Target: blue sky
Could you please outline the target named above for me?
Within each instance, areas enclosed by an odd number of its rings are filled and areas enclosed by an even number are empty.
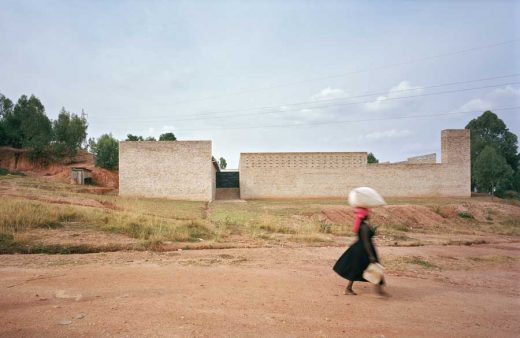
[[[62,106],[77,114],[83,109],[88,115],[90,137],[110,132],[121,140],[129,133],[155,137],[166,131],[173,131],[179,139],[212,139],[214,156],[227,158],[232,168],[237,166],[240,152],[263,151],[373,151],[380,160],[398,161],[410,156],[434,152],[440,153],[440,130],[448,128],[462,128],[479,113],[440,116],[433,118],[384,120],[392,117],[428,114],[439,114],[520,106],[520,75],[428,89],[433,85],[520,74],[520,40],[497,45],[497,43],[520,39],[520,1],[184,1],[0,1],[0,92],[14,100],[23,94],[34,94],[42,100],[50,117],[55,118]],[[520,108],[496,112],[516,134],[520,134]],[[378,95],[352,99],[370,93]],[[342,122],[369,119],[378,121]],[[476,47],[473,51],[453,53]]]

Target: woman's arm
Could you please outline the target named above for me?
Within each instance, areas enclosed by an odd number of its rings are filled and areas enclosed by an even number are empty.
[[[373,247],[372,248],[372,243],[369,236],[369,229],[367,225],[363,225],[365,226],[361,226],[360,232],[360,236],[362,241],[365,249],[369,257],[369,262],[373,263],[377,261],[375,256],[374,253],[375,251]]]

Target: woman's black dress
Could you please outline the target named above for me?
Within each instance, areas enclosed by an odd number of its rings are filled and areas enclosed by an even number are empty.
[[[375,231],[363,220],[360,225],[360,228],[358,232],[358,240],[343,253],[332,269],[342,277],[350,281],[367,281],[362,277],[363,273],[370,263],[370,257],[372,256],[375,261],[379,262],[378,256],[372,241],[372,237],[375,235]]]

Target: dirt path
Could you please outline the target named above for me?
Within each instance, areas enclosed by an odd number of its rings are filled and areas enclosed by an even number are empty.
[[[1,337],[91,337],[96,336],[139,337],[246,337],[257,336],[280,337],[344,337],[348,336],[379,337],[454,337],[512,337],[520,335],[520,245],[515,242],[489,245],[465,246],[384,247],[380,250],[388,268],[388,290],[393,296],[385,301],[376,297],[370,285],[363,283],[355,285],[359,296],[346,296],[342,294],[345,282],[331,271],[332,264],[342,252],[343,248],[270,248],[186,251],[165,253],[127,252],[81,255],[0,255],[0,333]]]

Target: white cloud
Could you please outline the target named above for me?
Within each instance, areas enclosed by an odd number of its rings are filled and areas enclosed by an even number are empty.
[[[422,87],[418,86],[412,86],[409,82],[405,80],[400,82],[399,84],[391,88],[386,95],[380,96],[371,102],[365,103],[364,108],[370,111],[379,111],[389,109],[401,104],[407,100],[393,100],[401,97],[406,97],[410,96],[417,95],[423,92]]]
[[[492,110],[495,108],[503,108],[516,106],[520,105],[520,88],[515,88],[511,86],[507,86],[503,88],[498,88],[491,91],[483,95],[479,98],[474,98],[461,105],[460,107],[452,111],[453,113],[458,112],[475,111],[479,111]]]
[[[175,128],[173,127],[175,126],[163,125],[162,127],[162,131],[165,132],[173,132]]]
[[[375,140],[386,139],[403,138],[408,136],[411,135],[411,131],[406,129],[402,130],[392,129],[388,130],[382,131],[377,131],[366,134],[365,137],[366,139]]]
[[[318,93],[312,96],[311,95],[311,100],[314,101],[326,100],[330,100],[345,97],[345,92],[341,89],[328,87],[323,89]]]
[[[511,86],[507,86],[503,88],[498,88],[492,91],[489,95],[491,98],[496,99],[506,98],[505,99],[511,98],[515,98],[520,101],[520,88],[515,88]]]
[[[492,105],[491,102],[479,98],[475,99],[472,99],[461,106],[455,111],[483,111],[491,109]]]

